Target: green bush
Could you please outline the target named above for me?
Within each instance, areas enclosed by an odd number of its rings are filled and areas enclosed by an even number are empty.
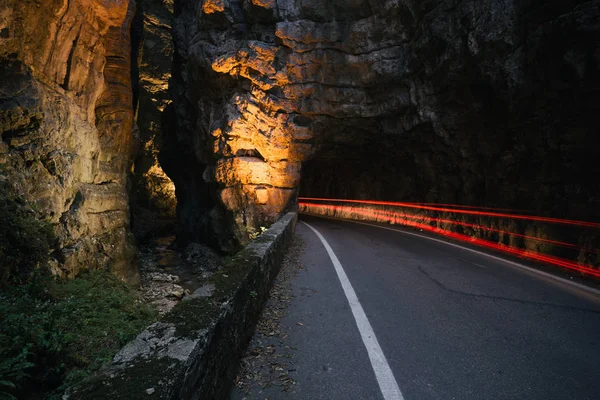
[[[106,271],[86,272],[73,280],[57,281],[50,277],[37,274],[26,284],[8,287],[0,292],[0,377],[0,398],[60,398],[59,394],[67,387],[80,380],[112,358],[119,348],[132,339],[156,317],[155,312],[146,305],[137,301],[135,291]]]

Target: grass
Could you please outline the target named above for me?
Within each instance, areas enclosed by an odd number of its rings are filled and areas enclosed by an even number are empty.
[[[137,301],[135,291],[107,272],[91,271],[71,280],[59,281],[46,276],[35,276],[26,284],[6,287],[0,291],[0,387],[0,398],[59,399],[62,391],[90,374],[112,358],[116,352],[156,318],[156,313],[148,306]]]
[[[64,389],[83,379],[113,357],[115,353],[157,317],[154,310],[138,301],[136,291],[120,281],[110,273],[103,271],[87,272],[72,280],[58,280],[51,277],[47,271],[48,255],[55,241],[52,225],[43,219],[39,211],[11,190],[10,185],[0,181],[0,400],[13,399],[60,399]]]

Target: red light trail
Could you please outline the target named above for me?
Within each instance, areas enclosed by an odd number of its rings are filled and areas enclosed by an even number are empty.
[[[526,213],[529,211],[503,208],[485,207],[465,205],[448,204],[440,203],[418,203],[408,202],[407,204],[419,206],[425,206],[448,207],[457,207],[457,209],[465,208],[466,209],[488,210],[495,211],[504,211],[515,212]]]
[[[584,248],[570,243],[532,236],[517,233],[484,226],[482,225],[439,218],[402,213],[383,210],[373,210],[377,214],[382,214],[389,218],[406,218],[416,220],[425,220],[433,222],[439,222],[468,227],[475,229],[479,229],[522,238],[524,239],[541,242],[578,250],[582,250],[586,252],[600,254],[600,250]],[[324,205],[313,203],[307,203],[301,202],[300,205],[307,206],[320,207]],[[352,212],[360,212],[355,209],[352,209]],[[341,206],[329,206],[334,208]]]
[[[318,198],[305,198],[303,197],[298,200],[340,202],[364,204],[377,205],[383,205],[410,208],[435,211],[448,212],[460,214],[476,215],[483,216],[536,221],[583,227],[600,228],[600,223],[594,222],[581,221],[528,215],[493,212],[464,210],[453,208],[433,206],[419,205],[415,203],[392,202],[382,201],[350,200]]]
[[[358,209],[351,206],[317,204],[300,201],[299,205],[308,209],[340,211],[345,211],[371,218],[377,219],[413,227],[438,234],[461,241],[470,243],[522,257],[550,264],[597,277],[600,277],[600,270],[561,258],[534,251],[522,249],[508,245],[501,245],[484,239],[476,238],[450,231],[450,230],[415,221],[413,220],[424,220],[432,222],[439,222],[462,226],[516,236],[529,240],[538,241],[599,254],[599,250],[582,248],[573,244],[569,243],[515,233],[475,224],[425,216],[414,215],[386,210],[378,210]],[[382,205],[393,205],[402,207],[427,209],[448,210],[441,207],[414,207],[414,203],[401,203],[349,200],[348,203],[356,203]],[[586,226],[584,221],[561,220],[553,218],[533,217],[536,222],[542,220],[545,222],[568,221],[567,225]],[[300,200],[307,200],[341,202],[345,200],[334,199],[300,198]],[[497,216],[502,213],[483,213],[487,216]],[[461,214],[466,210],[452,210]],[[506,213],[499,216],[508,218]],[[474,214],[472,211],[466,214]]]

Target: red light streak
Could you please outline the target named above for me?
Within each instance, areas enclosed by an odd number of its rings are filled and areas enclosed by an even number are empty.
[[[476,215],[492,217],[497,217],[544,222],[583,227],[600,228],[600,223],[546,217],[504,213],[466,210],[443,207],[419,205],[412,203],[393,202],[381,201],[351,200],[336,199],[316,198],[299,198],[299,200],[321,201],[336,202],[341,202],[376,205],[383,205],[410,208],[426,210],[448,212],[460,214]]]
[[[547,243],[563,247],[572,248],[578,250],[582,250],[586,252],[600,254],[600,250],[590,249],[585,248],[569,243],[548,239],[516,233],[475,224],[445,219],[401,213],[384,210],[376,210],[374,212],[383,214],[391,218],[407,218],[417,220],[427,220],[433,222],[439,222],[479,229],[513,236],[535,241]],[[301,202],[300,205],[305,206],[314,206],[318,207],[323,205],[312,203],[307,203]],[[354,208],[352,212],[357,212]],[[331,206],[335,208],[340,206]]]
[[[468,209],[484,210],[505,211],[525,213],[529,211],[503,208],[485,207],[478,206],[462,205],[453,204],[435,203],[422,203],[408,202],[404,204],[417,205],[427,206],[450,207],[456,207],[459,209],[463,208]]]
[[[401,213],[395,215],[387,211],[377,210],[354,209],[346,206],[336,206],[299,202],[300,206],[342,211],[350,211],[356,214],[383,219],[387,218],[389,222],[396,223],[421,229],[461,241],[471,243],[510,254],[558,266],[568,269],[591,275],[596,277],[600,277],[600,270],[587,266],[583,266],[567,260],[553,256],[545,255],[538,252],[521,249],[507,245],[501,245],[487,240],[471,237],[461,234],[455,233],[445,229],[405,219],[398,218],[398,216],[403,218],[436,220],[428,217],[413,216]],[[546,240],[540,238],[530,237],[528,238]],[[560,242],[556,242],[568,245],[571,244]],[[383,214],[388,213],[387,217]],[[509,235],[514,233],[507,232]],[[453,223],[453,221],[445,220]]]

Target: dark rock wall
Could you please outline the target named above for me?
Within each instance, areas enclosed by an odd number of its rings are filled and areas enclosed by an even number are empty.
[[[129,229],[129,213],[126,174],[131,165],[133,111],[130,73],[131,69],[130,24],[134,11],[134,2],[129,0],[101,1],[65,0],[32,1],[26,0],[0,0],[0,149],[1,179],[8,182],[14,191],[34,205],[45,219],[53,224],[57,238],[52,255],[52,268],[57,275],[72,276],[82,269],[108,267],[125,280],[135,282],[138,276],[135,264],[135,250]]]
[[[397,108],[389,115],[371,121],[374,129],[367,135],[356,135],[347,142],[337,143],[324,139],[321,154],[305,166],[302,194],[352,198],[371,198],[480,205],[525,209],[538,213],[587,219],[599,219],[600,186],[597,178],[600,168],[593,160],[600,154],[597,147],[592,146],[596,132],[594,116],[600,108],[598,101],[600,49],[600,3],[596,1],[502,2],[439,1],[407,3],[402,31],[408,33],[404,48],[405,71],[393,75],[409,89],[404,110]],[[382,82],[391,92],[395,83]],[[342,163],[345,169],[333,168]],[[391,26],[389,19],[384,25]]]
[[[176,204],[174,184],[165,174],[159,161],[159,154],[162,143],[162,113],[171,101],[168,91],[168,85],[171,74],[173,55],[172,25],[173,11],[173,0],[137,0],[137,13],[133,28],[135,41],[138,45],[138,67],[134,74],[136,75],[138,100],[136,120],[139,131],[140,143],[134,165],[132,203],[133,209],[132,225],[134,234],[140,241],[152,235],[162,232],[171,225],[175,215]]]
[[[600,1],[561,0],[427,0],[346,0],[333,2],[321,0],[177,0],[175,30],[174,106],[170,109],[171,127],[164,158],[172,160],[173,168],[167,170],[176,183],[183,235],[211,237],[216,225],[233,227],[232,231],[216,233],[233,243],[243,241],[245,232],[270,221],[293,203],[299,183],[300,166],[304,161],[301,191],[303,195],[454,203],[518,208],[559,217],[599,218],[600,186],[595,117],[600,107],[597,94],[600,87]]]

